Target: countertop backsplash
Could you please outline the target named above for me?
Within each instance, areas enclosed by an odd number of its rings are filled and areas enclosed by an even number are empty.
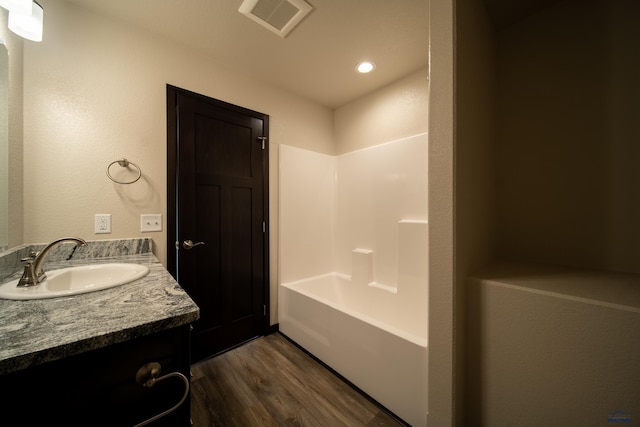
[[[107,258],[148,253],[152,252],[152,238],[132,238],[127,239],[88,241],[86,246],[82,247],[77,247],[72,243],[64,243],[54,247],[48,255],[44,265],[46,270],[46,265],[56,263],[63,261],[85,261],[89,259],[100,258]],[[22,272],[24,267],[21,259],[27,257],[31,251],[41,251],[48,243],[44,244],[31,244],[19,246],[0,253],[0,283],[4,282],[16,275]]]

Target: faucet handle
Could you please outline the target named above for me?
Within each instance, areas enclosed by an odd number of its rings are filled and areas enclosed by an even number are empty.
[[[24,265],[24,270],[22,275],[18,282],[17,287],[28,287],[33,286],[37,284],[37,280],[33,268],[35,260],[36,254],[32,251],[29,256],[21,259]]]
[[[29,266],[33,264],[37,255],[38,254],[34,251],[31,251],[28,257],[22,258],[21,261],[22,262],[26,265],[24,266]]]

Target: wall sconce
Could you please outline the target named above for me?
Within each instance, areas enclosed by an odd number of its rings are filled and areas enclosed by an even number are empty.
[[[31,14],[32,10],[33,0],[0,0],[0,7],[1,7],[9,11],[15,12],[23,14]]]
[[[42,7],[35,1],[29,0],[30,8],[26,12],[16,9],[11,9],[9,4],[5,7],[5,3],[16,4],[25,2],[22,0],[0,0],[0,6],[7,8],[9,10],[8,19],[8,26],[11,31],[20,36],[26,39],[38,42],[42,41],[43,31],[43,18],[44,12]]]

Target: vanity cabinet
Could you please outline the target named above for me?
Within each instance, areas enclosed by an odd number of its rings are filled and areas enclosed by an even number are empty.
[[[62,425],[67,426],[133,426],[175,406],[184,396],[186,386],[183,380],[177,376],[171,376],[156,382],[153,387],[144,387],[136,381],[136,374],[141,367],[151,362],[157,362],[162,366],[158,377],[174,372],[180,372],[190,380],[190,325],[186,324],[149,335],[141,336],[118,343],[0,376],[0,393],[2,397],[2,420],[15,420],[22,426]],[[190,426],[190,396],[188,395],[180,407],[173,412],[149,424],[149,426]]]

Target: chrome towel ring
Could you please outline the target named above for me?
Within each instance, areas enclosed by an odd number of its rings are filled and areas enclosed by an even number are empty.
[[[152,387],[157,383],[171,377],[177,377],[181,379],[184,385],[184,393],[178,403],[172,407],[142,422],[135,425],[134,427],[142,427],[171,413],[178,409],[185,401],[189,394],[190,384],[189,380],[185,375],[180,372],[172,372],[163,376],[159,376],[161,369],[160,363],[156,362],[151,362],[140,367],[136,374],[136,382],[146,388]]]
[[[136,182],[140,179],[141,175],[141,171],[140,167],[136,164],[127,160],[125,157],[120,159],[112,162],[108,165],[106,169],[106,173],[109,179],[116,183],[121,184],[131,184]],[[112,177],[110,173],[110,169],[116,162],[119,166],[127,168],[131,165],[137,170],[137,175],[134,180],[128,181],[119,181]]]

